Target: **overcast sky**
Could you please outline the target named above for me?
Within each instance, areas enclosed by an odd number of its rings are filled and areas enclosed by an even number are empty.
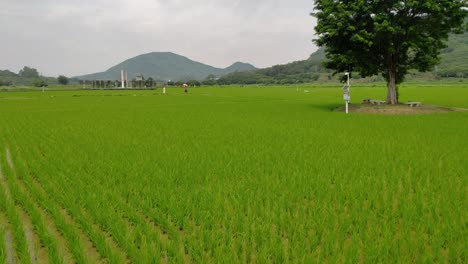
[[[248,62],[260,68],[305,59],[316,49],[313,43],[315,21],[309,14],[313,8],[313,0],[0,0],[0,69],[8,69],[16,72],[24,66],[36,67],[43,75],[54,76],[61,74],[72,76],[102,71],[126,59],[145,53],[156,51],[170,51],[216,67],[226,67],[237,61]]]

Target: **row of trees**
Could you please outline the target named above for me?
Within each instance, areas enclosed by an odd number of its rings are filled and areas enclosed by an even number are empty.
[[[47,77],[41,76],[38,70],[32,67],[25,66],[17,73],[12,72],[8,70],[0,70],[0,86],[28,85],[36,87],[42,87],[46,86],[50,83],[51,84],[57,84],[67,85],[70,81],[68,77],[61,75],[57,77],[59,78]]]

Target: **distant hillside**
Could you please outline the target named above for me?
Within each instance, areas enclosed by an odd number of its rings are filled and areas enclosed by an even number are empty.
[[[282,65],[277,65],[267,68],[241,72],[235,72],[224,76],[218,80],[218,84],[253,84],[257,83],[272,84],[290,84],[317,81],[324,73],[329,74],[332,72],[321,65],[325,58],[325,54],[324,49],[320,49],[310,55],[307,60],[297,61]]]
[[[113,80],[120,79],[120,73],[122,69],[128,71],[128,78],[131,79],[142,73],[145,78],[153,77],[153,79],[160,80],[203,80],[210,75],[218,77],[230,73],[257,69],[250,64],[238,62],[224,69],[213,67],[170,52],[152,52],[154,53],[143,54],[127,60],[103,72],[80,76],[75,77],[81,80]]]
[[[329,79],[332,71],[323,67],[322,63],[325,59],[325,50],[322,47],[315,52],[306,60],[298,61],[282,65],[277,65],[267,68],[244,72],[235,72],[222,77],[218,82],[221,84],[253,84],[257,83],[272,84],[289,84],[315,81],[320,79],[325,80]],[[441,51],[441,63],[434,69],[433,76],[444,77],[459,77],[464,78],[468,77],[468,33],[458,35],[452,35],[447,42],[448,47]],[[410,78],[417,79],[427,78],[427,75],[417,74]],[[377,76],[375,79],[380,80]],[[357,75],[355,78],[359,78]]]
[[[436,70],[437,74],[441,77],[468,77],[468,33],[460,35],[452,35],[447,43],[448,47],[442,51],[441,58],[442,58],[441,63],[437,66]]]

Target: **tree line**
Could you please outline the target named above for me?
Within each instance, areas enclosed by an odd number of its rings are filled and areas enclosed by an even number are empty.
[[[58,84],[65,85],[69,84],[71,80],[67,77],[63,75],[58,76],[57,78],[51,77],[47,77],[40,75],[39,71],[35,68],[27,66],[25,66],[17,73],[7,70],[0,70],[0,86],[9,86],[24,85],[36,87],[45,87],[51,84]]]

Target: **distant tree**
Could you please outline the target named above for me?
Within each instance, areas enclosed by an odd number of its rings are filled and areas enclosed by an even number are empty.
[[[209,74],[202,82],[203,85],[215,85],[216,83],[216,76],[212,74]]]
[[[17,77],[18,75],[8,70],[0,70],[0,76],[7,77]]]
[[[39,73],[38,73],[37,69],[26,66],[24,66],[24,68],[19,71],[19,73],[20,77],[27,78],[37,78],[39,77]]]
[[[47,87],[48,85],[43,79],[39,78],[34,78],[31,84],[33,85],[31,86],[38,87]]]
[[[317,19],[315,30],[319,37],[315,41],[318,45],[326,47],[326,57],[330,60],[324,65],[336,72],[355,71],[364,77],[382,74],[387,83],[387,103],[392,104],[398,103],[398,96],[397,85],[402,82],[411,68],[423,72],[429,70],[439,62],[440,50],[446,46],[445,42],[450,32],[461,33],[464,27],[464,20],[468,12],[468,2],[464,0],[420,0],[350,1],[328,0],[315,0],[315,11],[314,15]]]
[[[210,81],[216,80],[216,76],[212,74],[209,74],[205,79],[205,80]]]
[[[201,82],[197,80],[191,80],[186,83],[190,86],[197,87],[201,86]]]
[[[203,86],[204,85],[208,85],[211,86],[216,84],[217,83],[216,80],[206,80],[202,81]]]
[[[58,76],[57,80],[59,84],[66,85],[69,83],[69,79],[65,76],[62,75]]]
[[[145,87],[152,88],[154,84],[154,79],[151,77],[150,77],[146,80],[145,81]]]

